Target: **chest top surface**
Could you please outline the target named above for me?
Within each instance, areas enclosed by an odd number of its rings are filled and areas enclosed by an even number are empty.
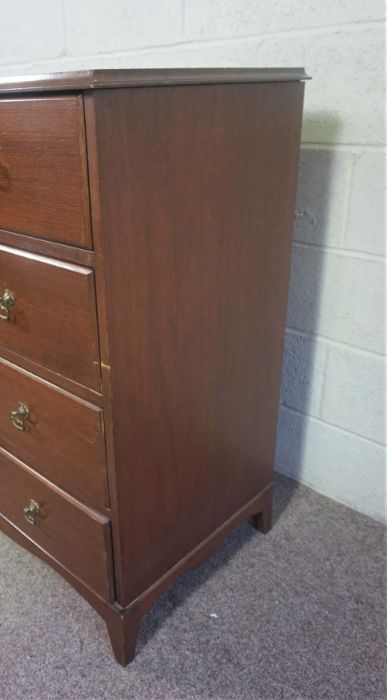
[[[70,72],[60,72],[47,74],[0,77],[0,94],[81,90],[122,87],[182,85],[187,84],[243,83],[254,82],[277,82],[298,81],[308,79],[304,68],[191,68],[169,69],[111,69],[85,70]]]

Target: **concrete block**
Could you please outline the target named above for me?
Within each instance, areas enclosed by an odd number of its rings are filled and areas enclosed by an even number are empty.
[[[65,43],[61,4],[59,0],[12,0],[0,0],[0,24],[1,30],[0,53],[0,64],[18,63],[28,61],[40,60],[59,56],[64,53]]]
[[[331,347],[328,353],[328,359],[325,378],[324,393],[321,417],[327,421],[357,434],[382,443],[384,442],[385,419],[385,411],[384,400],[385,396],[384,381],[386,366],[383,358],[362,353],[345,348]]]
[[[357,143],[384,144],[384,96],[383,92],[384,78],[384,31],[382,26],[362,30],[329,32],[324,34],[291,36],[278,38],[273,36],[257,44],[255,65],[300,65],[305,67],[312,80],[306,85],[305,102],[305,116],[303,124],[302,137],[303,141],[311,143]]]
[[[338,24],[383,19],[384,9],[382,0],[342,0],[338,2],[300,2],[294,0],[238,0],[186,0],[186,36],[191,39],[205,39],[260,34],[270,32],[299,31],[306,28],[326,27]]]
[[[288,324],[291,328],[319,335],[363,349],[383,354],[384,350],[384,340],[382,330],[384,326],[384,266],[382,260],[370,259],[333,252],[325,251],[316,247],[295,244],[293,254],[289,304],[288,309]]]
[[[126,51],[136,47],[169,44],[182,39],[182,9],[180,0],[130,0],[113,0],[65,0],[64,5],[66,24],[67,46],[69,54],[76,55]],[[132,67],[132,62],[126,58],[125,67]],[[116,67],[114,59],[109,62],[110,67]]]
[[[345,244],[348,248],[382,255],[385,251],[385,199],[386,195],[385,186],[385,155],[382,151],[378,152],[366,151],[357,157],[354,167]]]
[[[326,357],[326,343],[293,333],[288,331],[286,334],[282,376],[281,401],[283,405],[311,415],[318,416],[320,412],[320,406],[324,376]]]
[[[356,155],[350,152],[305,148],[301,150],[298,180],[296,211],[294,238],[298,241],[340,247],[343,243],[345,235],[348,204],[350,194],[351,174]]]
[[[277,438],[276,469],[327,496],[382,522],[385,516],[385,454],[382,446],[323,423],[318,420],[281,408]]]

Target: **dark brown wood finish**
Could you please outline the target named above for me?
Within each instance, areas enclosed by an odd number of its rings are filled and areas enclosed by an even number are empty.
[[[111,509],[112,531],[115,571],[115,588],[118,601],[123,600],[123,573],[120,563],[122,559],[122,550],[118,519],[117,479],[113,430],[113,413],[111,397],[111,372],[109,342],[108,309],[111,299],[106,286],[106,267],[102,249],[100,244],[102,232],[101,227],[101,208],[99,184],[100,178],[97,143],[95,100],[95,92],[89,92],[84,95],[85,122],[87,137],[90,197],[92,203],[91,214],[92,225],[96,247],[95,276],[96,280],[100,353],[101,383],[103,390],[103,400],[107,463]]]
[[[76,497],[95,506],[109,506],[107,482],[103,418],[102,410],[64,391],[33,375],[0,359],[0,444],[6,449]],[[24,422],[24,430],[16,429],[10,414],[17,409],[20,403],[26,405],[30,413],[29,417]]]
[[[34,238],[30,236],[9,231],[0,228],[0,243],[9,246],[14,246],[25,251],[51,257],[68,262],[91,267],[94,265],[94,251],[73,247],[55,242]]]
[[[100,253],[104,261],[105,295],[122,303],[106,305],[109,332],[111,393],[121,555],[117,563],[123,575],[122,605],[126,605],[160,577],[271,481],[290,259],[297,162],[301,123],[303,84],[250,85],[159,88],[96,91],[95,110],[101,206]]]
[[[32,538],[42,548],[56,557],[68,569],[108,601],[114,599],[111,575],[111,548],[109,519],[80,503],[44,478],[33,471],[6,451],[0,447],[0,514]],[[32,498],[40,506],[36,525],[29,524],[22,513],[29,505]]]
[[[117,660],[124,665],[133,658],[140,619],[169,583],[210,555],[234,527],[248,518],[264,533],[271,527],[272,477],[303,96],[304,69],[265,69],[100,70],[0,80],[0,294],[11,288],[17,302],[6,320],[0,320],[0,529],[59,571],[105,619]],[[24,431],[17,431],[9,417],[20,401],[31,410]],[[34,499],[40,511],[35,526],[28,523],[22,510]],[[12,171],[12,188],[5,182]]]
[[[0,100],[0,228],[84,247],[91,247],[91,239],[84,139],[82,97],[69,96],[32,99]]]
[[[94,278],[92,270],[0,245],[0,296],[7,287],[14,293],[16,303],[10,314],[10,320],[0,320],[0,355],[2,346],[13,351],[93,389],[100,389],[100,373],[97,331],[96,327]]]
[[[35,362],[8,349],[0,347],[0,357],[12,364],[16,364],[21,368],[33,374],[38,375],[43,379],[67,391],[72,393],[81,398],[93,403],[102,408],[104,404],[104,399],[100,391],[96,391],[82,385]]]
[[[11,94],[62,91],[86,90],[116,87],[130,87],[166,85],[213,84],[298,81],[309,79],[303,68],[215,68],[147,69],[100,69],[38,75],[13,76],[9,78],[0,78],[0,94]]]

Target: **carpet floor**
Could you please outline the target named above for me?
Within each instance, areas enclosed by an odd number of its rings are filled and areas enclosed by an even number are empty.
[[[286,699],[380,700],[386,697],[383,668],[384,616],[383,579],[383,526],[284,477],[276,477],[274,527],[265,537],[246,523],[236,530],[212,558],[171,587],[143,620],[134,662],[124,669],[114,662],[103,622],[63,579],[42,562],[0,534],[0,700],[69,700],[195,700],[267,700]]]

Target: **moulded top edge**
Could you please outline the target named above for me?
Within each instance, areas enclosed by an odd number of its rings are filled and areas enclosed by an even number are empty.
[[[200,84],[233,83],[299,81],[309,79],[303,68],[181,68],[177,69],[103,69],[69,72],[62,72],[46,74],[0,77],[0,94],[13,93],[82,90],[106,88],[158,86]]]

